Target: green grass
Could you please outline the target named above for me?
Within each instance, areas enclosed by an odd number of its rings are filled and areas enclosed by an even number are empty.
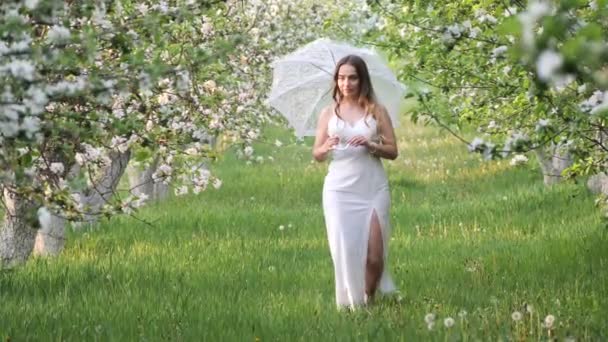
[[[386,164],[391,180],[393,233],[390,245],[390,266],[402,296],[383,299],[374,307],[352,313],[337,311],[334,302],[333,271],[327,244],[321,206],[321,188],[327,165],[311,163],[309,141],[297,143],[282,129],[268,129],[269,142],[280,139],[287,145],[278,149],[270,143],[257,145],[256,151],[275,160],[247,165],[229,153],[213,168],[225,183],[221,189],[172,199],[145,207],[138,216],[154,223],[152,227],[127,217],[116,217],[93,230],[71,232],[64,254],[54,259],[33,259],[21,268],[0,273],[0,338],[17,341],[38,340],[130,340],[290,341],[415,340],[547,340],[549,332],[540,325],[547,314],[556,316],[555,328],[549,334],[561,339],[571,336],[579,340],[604,340],[608,338],[608,233],[590,195],[582,185],[566,184],[544,188],[539,170],[532,162],[526,167],[512,168],[507,161],[485,163],[445,133],[432,128],[407,124],[399,129],[401,158]],[[513,311],[525,313],[526,302],[535,308],[517,324],[510,318]],[[429,331],[423,317],[430,312],[437,314],[437,325]],[[442,326],[445,317],[455,317],[456,323],[450,330]],[[462,309],[468,313],[464,319],[457,315]]]

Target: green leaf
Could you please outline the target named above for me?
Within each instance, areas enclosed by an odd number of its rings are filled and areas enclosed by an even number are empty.
[[[138,148],[133,155],[133,158],[135,161],[142,162],[149,160],[152,156],[153,154],[151,150],[147,148]]]
[[[602,28],[599,24],[595,23],[589,23],[579,31],[578,35],[585,39],[589,41],[600,41],[605,38],[604,37],[603,30]]]
[[[518,17],[512,16],[503,21],[497,28],[497,32],[503,35],[512,35],[516,36],[520,34],[521,32],[521,24],[517,18]]]

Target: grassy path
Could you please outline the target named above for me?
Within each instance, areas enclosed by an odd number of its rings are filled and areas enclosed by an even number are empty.
[[[247,165],[230,154],[213,167],[225,182],[221,189],[173,199],[146,207],[140,216],[155,223],[152,228],[125,217],[116,217],[96,230],[71,232],[65,252],[55,260],[34,259],[21,269],[0,273],[0,339],[29,340],[167,340],[252,341],[319,340],[323,341],[382,340],[538,340],[553,336],[583,340],[608,340],[608,233],[593,205],[594,198],[580,185],[568,184],[546,189],[534,164],[514,169],[507,162],[481,162],[453,139],[434,129],[409,124],[399,130],[401,155],[395,162],[387,163],[391,181],[393,234],[390,247],[390,263],[402,297],[386,299],[370,310],[347,314],[335,311],[332,268],[321,210],[321,187],[327,165],[311,163],[310,147],[288,142],[286,132],[271,129],[269,142],[279,137],[287,146],[279,148],[263,143],[255,149],[275,159]],[[554,328],[549,331],[540,325],[547,315],[555,315]],[[430,331],[423,319],[428,312],[436,315],[436,325]],[[455,318],[455,325],[448,330],[443,324],[446,317]],[[522,321],[512,321],[514,310],[523,313]],[[531,315],[525,311],[526,303],[533,307]]]

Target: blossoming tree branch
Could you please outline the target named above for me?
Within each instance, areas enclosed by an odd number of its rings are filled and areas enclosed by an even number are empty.
[[[570,0],[550,1],[461,1],[454,3],[374,0],[369,3],[375,13],[376,26],[367,32],[364,39],[380,46],[391,55],[403,79],[413,83],[420,105],[412,118],[426,116],[453,132],[474,151],[489,159],[532,151],[536,153],[547,184],[554,183],[563,177],[605,171],[607,161],[606,120],[608,113],[608,21],[607,1]],[[463,124],[478,127],[478,137],[471,141],[464,140],[458,130]]]
[[[141,190],[151,184],[173,184],[177,194],[204,191],[210,184],[218,188],[222,181],[209,170],[207,162],[221,155],[221,146],[240,144],[244,158],[254,158],[252,142],[260,137],[262,125],[280,120],[262,103],[270,81],[269,65],[273,58],[317,37],[324,29],[323,21],[344,11],[356,12],[356,3],[330,3],[320,6],[313,1],[291,1],[277,0],[255,1],[131,0],[109,1],[11,0],[0,3],[0,176],[4,221],[0,229],[0,266],[10,266],[24,262],[39,243],[41,253],[56,254],[63,247],[65,222],[90,222],[119,213],[132,215],[151,195]],[[119,189],[118,184],[128,165],[144,172],[128,189]]]

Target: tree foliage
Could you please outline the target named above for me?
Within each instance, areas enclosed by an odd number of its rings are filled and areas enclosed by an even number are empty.
[[[465,0],[447,3],[438,1],[378,1],[368,1],[377,16],[376,27],[366,33],[366,39],[382,47],[398,67],[401,78],[411,83],[420,105],[412,117],[429,116],[453,132],[464,125],[474,125],[480,134],[472,141],[466,141],[470,150],[481,153],[487,158],[506,157],[513,153],[557,147],[563,152],[573,156],[574,164],[569,168],[570,176],[605,170],[608,149],[605,140],[605,129],[608,112],[608,20],[607,1],[566,0],[554,1],[499,1]]]

